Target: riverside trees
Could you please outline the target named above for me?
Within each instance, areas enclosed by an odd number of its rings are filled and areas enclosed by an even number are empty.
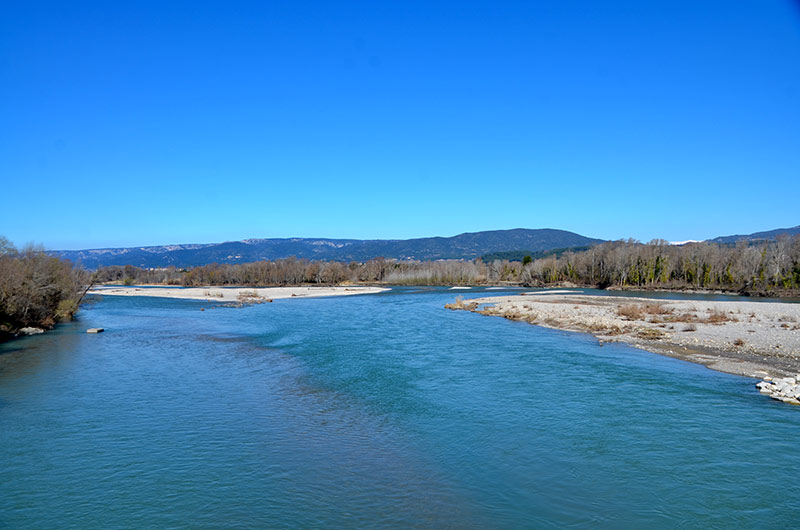
[[[680,246],[671,245],[663,240],[654,240],[646,244],[633,240],[607,242],[582,251],[567,251],[543,258],[520,261],[498,259],[487,261],[445,260],[428,262],[375,259],[365,262],[347,263],[290,259],[239,264],[213,264],[187,269],[140,269],[133,267],[108,267],[98,270],[98,282],[151,283],[193,286],[216,285],[278,286],[305,284],[376,283],[403,285],[461,285],[512,284],[541,287],[566,283],[595,287],[699,289],[715,289],[756,294],[776,293],[787,294],[800,292],[800,236],[754,244],[742,242],[734,246],[709,243],[692,243]]]
[[[71,319],[76,311],[89,282],[89,274],[85,271],[74,269],[68,261],[46,255],[42,248],[31,246],[18,250],[5,238],[0,235],[0,336],[16,333],[19,329],[27,327],[50,328],[58,321]]]
[[[520,281],[528,286],[543,286],[566,281],[589,286],[610,287],[718,289],[756,294],[794,292],[800,291],[800,235],[752,244],[741,242],[734,246],[702,242],[675,246],[658,239],[644,245],[633,240],[602,243],[587,251],[579,253],[565,253],[558,257],[537,260],[524,267]]]

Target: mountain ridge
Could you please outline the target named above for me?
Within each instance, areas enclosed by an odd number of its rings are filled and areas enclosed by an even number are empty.
[[[743,240],[748,241],[756,241],[771,240],[776,238],[780,235],[787,235],[791,236],[800,234],[800,225],[793,227],[776,229],[767,231],[757,232],[749,234],[741,234],[725,236],[721,236],[707,240],[708,242],[728,244]]]
[[[188,267],[213,263],[239,263],[295,257],[299,259],[346,261],[364,261],[374,258],[425,260],[448,259],[473,259],[485,254],[523,248],[535,251],[542,251],[558,248],[583,247],[604,242],[600,239],[591,238],[569,231],[548,228],[540,229],[514,228],[516,229],[468,232],[448,237],[439,236],[408,239],[367,240],[323,238],[255,238],[217,243],[197,244],[179,244],[133,247],[115,247],[79,250],[56,250],[49,253],[71,260],[91,269],[111,265],[131,265],[150,268],[173,266]]]

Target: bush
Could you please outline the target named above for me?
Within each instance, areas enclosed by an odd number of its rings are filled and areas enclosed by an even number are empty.
[[[14,333],[21,328],[28,327],[50,328],[59,320],[67,320],[73,316],[85,291],[84,285],[91,283],[87,272],[73,268],[70,262],[49,256],[40,248],[30,246],[19,252],[5,240],[0,237],[0,331]]]
[[[71,320],[74,315],[77,311],[78,307],[78,300],[72,298],[68,299],[64,299],[59,302],[55,312],[55,317],[57,321],[66,321]]]
[[[737,319],[728,315],[721,311],[715,310],[711,311],[706,321],[708,323],[718,325],[724,323],[724,322],[737,321]]]
[[[644,320],[645,314],[641,306],[634,304],[624,306],[620,306],[617,311],[618,316],[624,317],[629,320]]]

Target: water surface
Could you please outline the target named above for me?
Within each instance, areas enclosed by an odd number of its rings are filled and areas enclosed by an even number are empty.
[[[89,528],[434,527],[482,528],[601,527],[618,528],[731,527],[792,526],[800,515],[800,503],[790,483],[799,464],[800,410],[757,395],[752,381],[617,344],[601,346],[589,336],[545,329],[517,322],[442,309],[455,296],[487,295],[486,290],[406,289],[368,296],[284,300],[238,309],[220,307],[207,302],[108,296],[80,311],[80,319],[49,333],[0,344],[0,528]],[[86,335],[87,327],[106,327],[104,334]]]

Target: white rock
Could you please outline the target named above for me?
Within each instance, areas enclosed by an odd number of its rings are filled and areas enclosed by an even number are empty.
[[[44,333],[45,331],[44,329],[33,327],[25,327],[19,330],[19,334],[24,335],[34,335]]]

